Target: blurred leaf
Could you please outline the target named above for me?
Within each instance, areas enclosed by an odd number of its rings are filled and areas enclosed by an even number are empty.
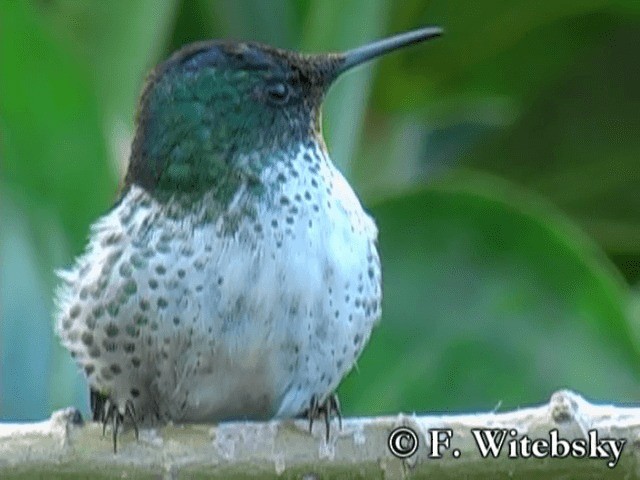
[[[632,400],[640,394],[637,354],[639,344],[632,341],[627,316],[629,296],[619,276],[593,244],[548,207],[499,182],[468,174],[448,179],[434,187],[378,204],[372,211],[379,225],[384,284],[383,318],[357,368],[341,386],[346,413],[373,414],[401,409],[407,411],[471,409],[490,409],[500,402],[506,408],[544,400],[556,389],[568,387],[600,399]]]
[[[126,2],[79,2],[72,0],[58,0],[44,5],[43,9],[52,25],[57,26],[57,33],[74,46],[74,54],[83,56],[90,67],[101,112],[104,136],[108,139],[111,157],[118,167],[119,177],[123,176],[128,158],[129,145],[132,137],[134,115],[138,96],[142,88],[145,76],[153,68],[165,46],[176,8],[177,0],[168,0],[160,2],[153,0],[134,0]]]
[[[60,408],[71,404],[86,405],[86,391],[84,381],[70,357],[54,337],[50,313],[53,305],[50,289],[52,272],[48,275],[43,275],[38,267],[38,251],[33,241],[26,217],[7,194],[7,189],[2,188],[0,198],[0,225],[4,227],[0,231],[0,294],[0,419],[33,420],[47,418],[53,408]],[[56,241],[62,233],[48,222],[47,229],[51,257],[59,259],[62,254],[59,249],[64,242]],[[82,392],[82,396],[77,396],[75,392]]]
[[[177,7],[175,24],[166,53],[174,51],[191,42],[213,38],[224,37],[217,32],[222,28],[216,24],[225,22],[220,19],[219,11],[215,7],[211,0],[191,0],[189,1],[180,1]]]
[[[474,2],[405,2],[402,8],[394,8],[394,28],[407,30],[411,25],[438,24],[445,28],[445,35],[431,45],[417,47],[400,56],[391,57],[382,65],[380,78],[386,78],[385,84],[376,84],[376,99],[385,105],[424,106],[433,107],[433,102],[447,102],[448,109],[461,107],[477,98],[507,96],[525,98],[564,73],[575,57],[602,40],[615,18],[608,15],[612,1],[606,0],[560,0],[542,4],[520,0],[510,2],[496,1]]]
[[[296,30],[296,21],[294,3],[290,1],[272,0],[255,1],[249,0],[225,0],[209,2],[209,15],[214,19],[222,37],[236,39],[250,40],[268,43],[283,48],[294,48],[298,37]]]
[[[304,33],[303,51],[344,51],[372,41],[384,36],[388,4],[381,0],[363,0],[340,3],[338,7],[335,1],[316,0],[311,3],[309,16]],[[373,69],[372,65],[368,64],[344,75],[331,89],[323,107],[325,122],[325,135],[332,159],[345,175],[349,176],[356,147],[363,125],[365,109],[369,93]],[[356,23],[353,18],[359,18]]]
[[[440,23],[446,28],[445,36],[429,45],[419,46],[382,61],[373,96],[379,112],[371,116],[364,143],[353,165],[354,178],[369,200],[411,188],[433,176],[464,164],[492,172],[544,194],[580,222],[604,247],[631,281],[640,280],[640,205],[637,190],[640,183],[638,121],[640,66],[631,61],[640,44],[640,15],[621,16],[630,2],[575,2],[564,0],[550,4],[487,2],[480,5],[460,4],[406,2],[403,9],[393,9],[393,25],[400,29],[418,17],[424,23]],[[396,112],[394,118],[383,113],[390,108]]]
[[[52,216],[60,218],[77,252],[84,242],[87,226],[109,203],[113,195],[113,187],[103,179],[112,177],[107,162],[97,106],[88,74],[75,57],[71,56],[44,26],[43,21],[29,2],[2,2],[0,14],[1,21],[0,62],[0,110],[3,132],[3,171],[8,184],[23,192],[28,214],[45,207]]]
[[[640,116],[637,109],[640,104],[640,65],[629,61],[640,44],[640,26],[620,25],[617,29],[610,31],[601,46],[574,63],[565,78],[543,91],[528,111],[510,128],[497,132],[465,155],[462,162],[498,173],[545,195],[580,222],[610,253],[636,257],[635,275],[640,275],[640,164]]]

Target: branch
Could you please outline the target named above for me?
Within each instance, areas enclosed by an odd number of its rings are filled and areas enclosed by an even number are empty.
[[[101,425],[81,423],[77,410],[70,408],[54,412],[50,419],[39,423],[19,424],[0,424],[0,478],[47,476],[57,478],[71,474],[78,477],[167,478],[202,476],[217,478],[257,476],[270,479],[283,475],[289,478],[375,477],[398,478],[409,476],[448,478],[598,478],[615,473],[615,477],[637,478],[640,471],[640,408],[626,408],[610,405],[593,405],[571,391],[561,391],[554,394],[547,405],[504,413],[434,416],[399,415],[382,417],[345,419],[340,432],[334,419],[330,441],[326,442],[323,421],[315,422],[312,435],[308,431],[308,422],[300,420],[225,423],[215,426],[205,425],[167,426],[160,429],[141,430],[138,442],[130,430],[120,437],[118,454],[113,454],[109,435],[102,437]],[[412,429],[418,436],[418,448],[414,455],[404,459],[394,458],[389,447],[390,432],[402,426]],[[486,459],[480,455],[490,439],[503,445],[496,459],[489,452]],[[398,435],[396,445],[402,449],[411,447],[410,436]],[[437,429],[451,429],[452,435],[447,445],[448,434]],[[599,458],[580,458],[583,454],[596,454]],[[480,432],[473,429],[493,429],[494,433]],[[509,452],[517,454],[518,458],[509,458]],[[627,440],[616,456],[623,439]],[[533,458],[535,453],[546,458]]]

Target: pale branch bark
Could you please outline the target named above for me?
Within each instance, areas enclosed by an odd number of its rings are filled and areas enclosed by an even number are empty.
[[[554,394],[547,405],[502,413],[485,413],[441,416],[399,415],[382,417],[344,419],[341,432],[333,420],[330,441],[326,443],[323,421],[315,422],[312,435],[308,431],[308,422],[300,420],[225,423],[217,425],[172,425],[157,429],[141,430],[139,442],[135,440],[132,430],[119,436],[119,452],[112,453],[110,432],[103,438],[100,425],[88,423],[79,426],[77,410],[71,408],[55,412],[49,420],[37,423],[17,424],[0,424],[0,478],[64,477],[71,474],[75,478],[244,478],[250,476],[267,478],[468,478],[640,478],[640,408],[628,408],[612,405],[593,405],[571,391],[561,391]],[[613,458],[588,459],[582,458],[510,459],[507,441],[523,438],[550,440],[550,432],[557,429],[560,438],[569,440],[589,438],[589,431],[596,431],[599,438],[627,439],[615,469],[607,465]],[[515,437],[508,435],[499,458],[482,458],[472,428],[518,430]],[[402,461],[390,453],[388,442],[390,432],[400,426],[410,427],[418,434],[419,445],[415,455]],[[452,429],[451,449],[441,449],[442,458],[430,458],[432,429]],[[454,457],[453,449],[459,449],[459,458]]]

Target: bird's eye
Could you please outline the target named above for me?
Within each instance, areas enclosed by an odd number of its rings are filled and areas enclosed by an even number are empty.
[[[277,105],[281,105],[287,102],[289,98],[290,94],[290,88],[286,83],[282,82],[278,82],[268,85],[266,88],[267,97],[270,102]]]

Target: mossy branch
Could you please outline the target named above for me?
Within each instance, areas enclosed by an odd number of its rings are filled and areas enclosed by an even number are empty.
[[[345,419],[340,432],[334,419],[330,440],[326,442],[323,422],[316,422],[312,435],[308,431],[308,423],[302,420],[226,423],[215,426],[207,425],[167,426],[160,429],[141,430],[138,442],[131,431],[120,436],[118,454],[112,452],[110,436],[102,437],[101,425],[79,424],[77,411],[71,408],[55,412],[49,420],[37,423],[15,424],[0,424],[0,478],[59,478],[71,476],[75,478],[245,478],[249,476],[263,478],[479,478],[636,478],[640,478],[640,408],[628,408],[612,405],[593,405],[571,391],[560,391],[553,395],[547,405],[508,412],[437,416],[399,415],[382,417]],[[531,440],[542,439],[549,444],[552,431],[557,431],[557,436],[570,442],[577,439],[587,445],[586,439],[626,439],[615,468],[610,466],[614,458],[559,458],[509,458],[510,441],[519,446],[524,435]],[[417,452],[407,459],[394,458],[389,448],[389,433],[401,425],[416,431],[419,441]],[[474,429],[506,429],[505,442],[498,458],[482,458]],[[452,433],[449,449],[442,443],[441,458],[432,458],[434,429],[450,429]],[[439,434],[440,441],[444,442],[447,434]],[[398,444],[407,446],[406,438]]]

